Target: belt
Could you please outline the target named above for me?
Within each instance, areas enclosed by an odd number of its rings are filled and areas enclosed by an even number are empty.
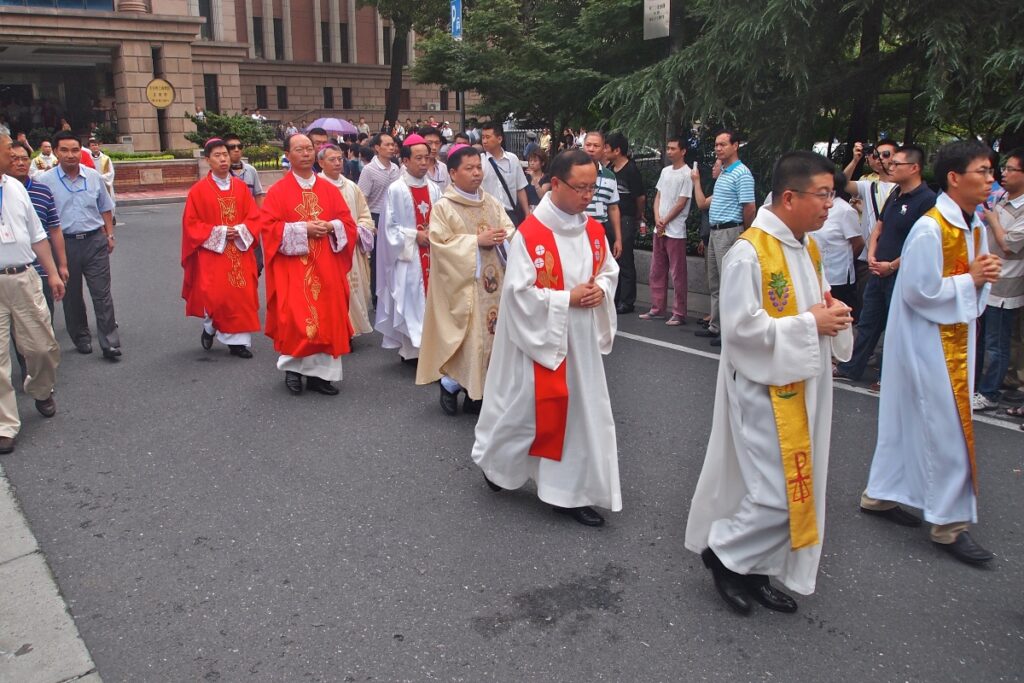
[[[27,270],[30,266],[30,264],[26,264],[28,265],[11,266],[0,268],[0,274],[4,275],[8,275],[19,274]]]
[[[92,236],[101,231],[99,229],[94,229],[96,230],[80,233],[69,234],[65,233],[64,237],[67,239],[82,240]]]
[[[723,222],[725,223],[712,224],[710,227],[711,230],[715,230],[726,229],[735,227],[739,227],[743,224],[738,221]]]

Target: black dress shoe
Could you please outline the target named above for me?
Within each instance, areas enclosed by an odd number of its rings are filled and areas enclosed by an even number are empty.
[[[81,342],[75,342],[75,348],[79,353],[84,355],[91,354],[93,350],[90,342],[86,341]]]
[[[726,568],[711,548],[707,548],[700,554],[704,565],[711,571],[716,589],[723,601],[735,612],[742,615],[749,615],[752,609],[752,604],[747,593],[744,577]]]
[[[215,336],[212,334],[208,334],[204,329],[201,333],[201,345],[203,349],[208,350],[212,348]]]
[[[467,392],[467,395],[463,402],[463,410],[464,414],[479,415],[482,407],[482,399],[478,400],[469,399]]]
[[[249,348],[244,345],[229,345],[230,354],[237,357],[245,359],[249,359],[253,357],[253,355]]]
[[[588,506],[571,508],[565,508],[557,506],[553,506],[554,511],[571,517],[580,524],[593,527],[603,526],[605,519],[592,508]]]
[[[15,450],[15,438],[6,436],[0,436],[0,454],[9,454]]]
[[[288,390],[294,395],[300,395],[303,391],[302,374],[291,371],[285,371],[285,384]]]
[[[445,414],[452,416],[456,415],[458,411],[458,392],[449,392],[445,389],[444,385],[439,382],[440,390],[440,404]]]
[[[500,492],[504,490],[503,488],[492,481],[486,476],[486,473],[483,474],[486,483],[490,490],[494,492]]]
[[[720,335],[720,333],[711,331],[710,329],[702,329],[694,332],[695,337],[708,338],[718,338]]]
[[[752,574],[746,577],[746,584],[749,594],[763,606],[772,610],[787,613],[797,612],[797,603],[791,596],[772,586],[768,576]]]
[[[46,418],[51,418],[57,413],[57,407],[52,394],[45,400],[35,400],[35,406],[41,415]]]
[[[923,521],[918,517],[906,511],[898,505],[892,508],[884,510],[874,510],[860,506],[860,512],[882,518],[901,526],[910,527],[920,527]]]
[[[721,347],[721,339],[718,337],[711,339],[709,343],[711,347]]]
[[[339,390],[329,381],[313,376],[307,376],[306,389],[317,392],[325,395],[332,396],[339,394]]]
[[[952,544],[944,544],[936,543],[958,560],[971,565],[981,565],[990,561],[994,558],[993,554],[976,543],[967,531],[962,531]]]
[[[102,353],[104,358],[110,360],[116,360],[121,357],[122,353],[119,347],[109,347],[111,348],[103,349]]]
[[[626,314],[630,313],[634,311],[634,306],[626,304],[618,304],[616,307],[616,313],[621,315],[622,314]]]
[[[418,358],[405,358],[400,356],[400,360],[403,364],[408,365],[416,365],[418,362]]]

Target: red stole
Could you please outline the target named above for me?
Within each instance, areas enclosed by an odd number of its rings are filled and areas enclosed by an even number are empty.
[[[255,240],[260,232],[258,209],[247,188],[240,180],[232,179],[228,190],[221,190],[210,175],[193,186],[189,192],[182,220],[182,264],[184,271],[182,295],[186,302],[186,315],[200,317],[208,312],[218,330],[227,333],[251,332],[259,329],[257,271],[253,247],[244,252],[238,249],[232,239],[227,241],[223,253],[219,254],[201,247],[210,236],[213,226],[245,224]]]
[[[550,370],[534,361],[535,399],[535,437],[528,455],[561,461],[567,422],[569,392],[567,382],[567,367],[564,359],[557,369]],[[565,290],[562,268],[554,233],[531,214],[518,228],[528,252],[537,270],[536,288]],[[587,238],[594,256],[592,273],[596,276],[603,264],[607,253],[604,227],[593,219],[588,219],[586,226]]]
[[[427,232],[432,205],[430,196],[429,185],[425,183],[422,187],[410,187],[414,211],[416,218],[416,227],[417,231]],[[423,278],[424,292],[427,292],[430,268],[429,244],[425,246],[418,246],[421,267]]]

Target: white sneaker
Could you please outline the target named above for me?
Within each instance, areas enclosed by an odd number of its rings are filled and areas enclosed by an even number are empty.
[[[973,411],[982,411],[994,409],[998,406],[997,402],[992,401],[980,393],[975,393],[971,399],[971,403]]]

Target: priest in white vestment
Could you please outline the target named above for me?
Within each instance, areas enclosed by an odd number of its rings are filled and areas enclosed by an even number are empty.
[[[377,243],[376,265],[377,287],[376,330],[383,335],[382,347],[386,349],[397,349],[404,362],[418,358],[422,332],[429,273],[429,245],[428,230],[431,207],[441,196],[440,188],[426,178],[430,148],[420,135],[412,134],[404,141],[401,152],[403,167],[401,175],[387,190],[385,209],[381,217]]]
[[[829,295],[816,247],[807,233],[822,227],[834,197],[833,164],[811,152],[792,152],[780,157],[772,174],[773,206],[760,208],[753,223],[725,257],[722,279],[722,346],[711,432],[702,471],[690,507],[685,543],[692,552],[701,553],[722,598],[736,612],[747,615],[752,609],[751,597],[770,609],[791,613],[798,608],[794,599],[769,583],[772,576],[796,593],[809,594],[814,591],[824,529],[826,486],[832,413],[832,358],[847,359],[852,350],[851,309]],[[795,410],[799,420],[784,421],[782,410]]]
[[[994,556],[971,538],[967,524],[977,522],[977,485],[970,397],[973,393],[976,346],[976,319],[984,313],[990,289],[1001,273],[1001,259],[988,252],[986,233],[974,211],[989,195],[993,172],[986,147],[973,141],[951,143],[938,151],[934,172],[942,190],[933,209],[915,223],[904,244],[888,319],[879,410],[878,438],[867,487],[861,499],[861,510],[904,526],[918,526],[921,520],[900,508],[900,504],[920,509],[931,527],[931,540],[959,560],[975,566],[990,561]]]
[[[472,455],[492,490],[518,489],[532,479],[536,484],[538,497],[582,524],[599,527],[605,521],[590,505],[617,511],[622,509],[615,428],[602,359],[611,352],[617,325],[614,298],[619,268],[609,251],[603,228],[584,213],[597,183],[597,168],[585,153],[577,150],[562,153],[551,162],[552,188],[511,241],[495,337]],[[550,393],[539,391],[559,372],[567,403],[542,403]],[[548,241],[528,247],[531,235]],[[538,404],[557,408],[538,410]]]
[[[349,320],[353,329],[353,337],[374,331],[370,316],[371,300],[370,267],[369,256],[373,251],[376,233],[376,228],[364,194],[355,183],[342,174],[345,158],[341,148],[333,144],[327,144],[320,148],[317,155],[322,171],[318,175],[337,187],[348,207],[356,224],[359,239],[353,254],[352,267],[348,275],[350,291],[349,302]]]

